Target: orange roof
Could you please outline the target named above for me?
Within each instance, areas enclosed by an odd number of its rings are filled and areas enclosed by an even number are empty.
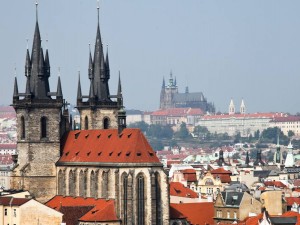
[[[232,173],[233,172],[224,169],[224,168],[221,167],[217,169],[211,171],[211,174],[227,174],[231,175]]]
[[[172,203],[170,205],[170,218],[173,219],[177,219],[182,218],[186,217],[187,221],[192,225],[201,224],[214,224],[214,219],[213,221],[214,213],[214,207],[213,202],[202,202],[200,203],[182,203],[178,204]],[[178,216],[182,216],[180,217],[178,218]]]
[[[68,208],[68,213],[72,213],[72,210],[78,211],[78,209],[82,209],[84,207],[91,207],[87,208],[86,212],[82,213],[85,215],[76,215],[78,216],[77,220],[81,221],[100,222],[115,221],[119,221],[116,215],[115,211],[114,200],[98,199],[93,198],[73,197],[69,196],[65,197],[57,195],[47,202],[46,205],[58,211],[64,211],[66,214],[66,208]]]
[[[279,117],[275,118],[270,122],[291,122],[300,121],[300,116],[287,116],[285,117]]]
[[[20,206],[24,204],[30,200],[32,199],[25,198],[21,198],[7,197],[0,197],[0,205],[7,206]]]
[[[182,183],[178,182],[170,182],[170,195],[173,196],[183,197],[194,198],[198,198],[198,194],[189,188],[185,187]]]
[[[72,162],[85,162],[118,163],[160,163],[155,153],[142,132],[138,129],[131,128],[129,129],[124,129],[120,136],[117,129],[95,130],[89,130],[71,131],[66,135],[63,147],[63,154],[57,163]]]
[[[195,115],[202,115],[204,114],[202,110],[198,108],[168,108],[170,109],[160,110],[155,111],[150,115],[155,116],[178,116]]]
[[[287,206],[292,206],[293,204],[293,203],[297,202],[295,203],[300,204],[300,198],[298,197],[286,197],[285,200],[286,198]]]
[[[286,188],[287,186],[280,181],[265,181],[264,184],[266,187],[274,186],[275,187],[282,188]]]
[[[222,183],[230,183],[231,182],[231,178],[229,174],[213,174],[213,177],[216,179],[218,176],[219,178],[220,179]]]
[[[223,119],[240,118],[269,118],[271,119],[277,117],[282,117],[285,115],[281,113],[253,113],[251,114],[236,114],[228,115],[230,114],[212,115],[206,115],[201,118],[201,120]]]

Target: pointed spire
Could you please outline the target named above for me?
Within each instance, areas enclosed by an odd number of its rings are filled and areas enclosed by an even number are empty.
[[[92,79],[93,77],[93,62],[91,52],[90,43],[89,46],[89,66],[88,71],[89,79]]]
[[[175,76],[174,85],[175,86],[177,86],[177,80]]]
[[[44,59],[43,50],[44,49],[40,48],[39,60],[38,69],[38,76],[44,76]]]
[[[165,88],[165,78],[163,76],[162,88]]]
[[[249,152],[247,151],[245,163],[247,165],[249,165],[250,161],[249,154]]]
[[[30,78],[31,77],[27,76],[26,87],[25,94],[27,98],[31,97],[30,82]]]
[[[62,91],[61,83],[60,74],[58,77],[57,91],[56,95],[57,99],[62,99],[63,96]]]
[[[122,88],[121,83],[120,72],[119,70],[119,74],[118,87],[118,91],[117,95],[118,97],[118,101],[120,108],[123,108],[123,101]]]
[[[109,64],[108,49],[108,44],[107,46],[107,50],[106,55],[105,64],[106,78],[109,79],[110,79],[110,69]]]
[[[80,71],[78,71],[78,85],[77,96],[77,100],[81,100],[82,98],[81,84],[80,79]]]
[[[18,98],[19,96],[18,86],[17,81],[17,77],[15,77],[14,83],[14,87],[13,98]]]
[[[28,46],[27,48],[26,55],[25,70],[25,74],[26,78],[28,76],[30,76],[31,70],[31,63],[29,51]]]
[[[90,99],[94,99],[95,97],[94,88],[92,80],[91,80],[90,84],[90,88],[89,97]]]
[[[48,77],[50,77],[50,63],[49,58],[48,49],[46,49],[45,60],[44,66],[45,68],[45,75]]]

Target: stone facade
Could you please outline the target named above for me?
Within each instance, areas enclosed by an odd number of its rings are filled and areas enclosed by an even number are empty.
[[[69,166],[59,165],[57,168],[57,177],[58,189],[57,191],[59,195],[73,196],[92,197],[99,198],[114,199],[116,203],[116,210],[117,216],[124,222],[121,224],[139,224],[137,220],[138,194],[138,180],[139,176],[142,176],[144,180],[144,192],[145,202],[144,206],[145,212],[145,217],[144,224],[168,224],[169,220],[169,194],[167,176],[161,167],[153,167],[145,165],[143,166],[137,164],[119,166],[111,164],[109,167],[93,166]],[[125,190],[127,190],[125,195],[124,196]]]

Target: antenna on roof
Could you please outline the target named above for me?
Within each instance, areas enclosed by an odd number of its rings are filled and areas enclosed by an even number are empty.
[[[35,4],[36,6],[36,21],[38,21],[38,2],[37,0]]]
[[[99,23],[99,13],[100,5],[99,0],[97,0],[97,7],[98,21],[98,25]]]

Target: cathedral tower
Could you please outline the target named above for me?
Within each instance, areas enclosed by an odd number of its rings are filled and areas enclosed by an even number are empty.
[[[246,114],[246,108],[243,98],[240,106],[240,114],[244,114],[242,115]]]
[[[42,46],[38,20],[36,17],[36,22],[32,48],[31,57],[27,48],[25,65],[26,87],[24,93],[19,93],[17,81],[15,77],[15,82],[12,107],[13,106],[17,115],[17,147],[18,157],[15,161],[15,165],[12,174],[12,188],[19,189],[30,190],[31,194],[39,200],[43,202],[56,194],[56,169],[55,164],[58,160],[60,156],[60,139],[62,135],[68,128],[68,121],[64,118],[62,113],[63,99],[60,78],[58,80],[57,90],[54,92],[50,92],[49,80],[50,74],[50,64],[48,50],[44,53]],[[68,115],[65,109],[64,115]],[[38,5],[36,3],[36,11]]]
[[[229,115],[231,115],[235,114],[235,106],[232,98],[229,105]]]
[[[123,98],[122,96],[120,78],[119,80],[118,91],[117,95],[110,95],[109,87],[108,82],[110,78],[110,73],[108,51],[106,52],[106,56],[104,56],[103,49],[101,38],[99,20],[99,7],[97,7],[98,13],[98,20],[94,53],[94,57],[92,59],[91,49],[89,55],[89,61],[88,76],[90,80],[90,86],[89,95],[83,96],[81,90],[80,78],[78,84],[77,105],[80,115],[81,130],[98,129],[102,129],[117,128],[121,121],[123,122],[122,127],[126,127],[126,121],[122,120],[124,119],[125,112],[123,109]],[[114,102],[112,98],[118,99]]]

